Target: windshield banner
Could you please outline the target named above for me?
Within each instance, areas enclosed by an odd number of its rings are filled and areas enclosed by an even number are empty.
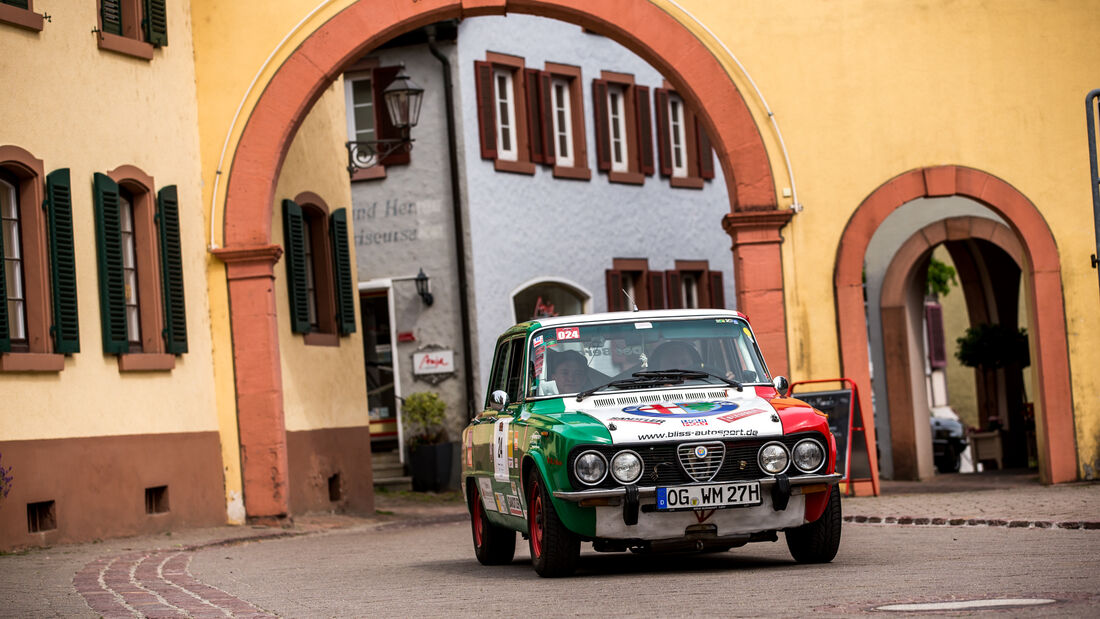
[[[733,437],[770,437],[783,435],[782,424],[772,406],[752,390],[747,389],[741,393],[730,389],[723,399],[692,400],[690,391],[683,400],[628,406],[612,404],[597,407],[588,402],[582,403],[577,410],[594,418],[608,428],[614,444],[670,440],[706,440]]]

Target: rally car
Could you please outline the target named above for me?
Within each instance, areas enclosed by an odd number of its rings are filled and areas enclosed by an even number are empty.
[[[722,551],[756,541],[777,541],[781,531],[795,561],[810,563],[830,562],[837,552],[841,531],[841,505],[835,470],[836,445],[824,414],[787,395],[787,380],[770,376],[747,318],[738,312],[722,310],[661,310],[544,318],[515,325],[498,339],[484,409],[462,434],[463,485],[471,518],[474,552],[485,566],[512,562],[518,532],[528,539],[533,566],[540,576],[563,576],[575,571],[582,540],[604,552]]]

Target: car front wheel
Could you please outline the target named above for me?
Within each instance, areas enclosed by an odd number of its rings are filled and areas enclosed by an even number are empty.
[[[826,563],[831,561],[837,553],[841,536],[842,515],[840,493],[837,487],[832,487],[825,510],[818,520],[786,531],[785,536],[788,547],[794,559],[800,563]]]
[[[480,492],[476,483],[471,483],[469,492],[472,533],[475,554],[479,562],[484,565],[501,565],[510,563],[514,556],[516,544],[515,539],[515,531],[494,525],[488,520]]]
[[[527,482],[529,541],[530,552],[534,569],[541,577],[553,577],[568,576],[574,572],[579,554],[580,538],[575,534],[566,528],[559,518],[537,470],[533,470]]]

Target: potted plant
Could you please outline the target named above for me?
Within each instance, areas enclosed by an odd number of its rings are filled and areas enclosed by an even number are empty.
[[[445,490],[449,482],[453,453],[453,446],[448,440],[447,432],[444,426],[446,404],[435,392],[418,392],[406,396],[403,400],[402,413],[408,450],[413,490],[419,492]]]

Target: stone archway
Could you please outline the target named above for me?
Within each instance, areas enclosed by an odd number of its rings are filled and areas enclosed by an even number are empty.
[[[1003,238],[1004,232],[991,231],[989,239],[1011,253],[1017,251],[1029,276],[1027,296],[1034,341],[1034,360],[1038,398],[1037,425],[1041,479],[1049,484],[1076,480],[1077,464],[1060,262],[1053,236],[1037,208],[1028,199],[1005,181],[979,170],[958,166],[942,166],[912,170],[892,179],[871,193],[852,215],[840,240],[834,276],[842,370],[845,375],[854,379],[865,393],[870,393],[867,331],[862,289],[863,259],[872,235],[889,214],[906,202],[919,198],[960,196],[975,200],[997,212],[1012,228],[1011,238]],[[962,231],[932,226],[928,233],[899,250],[890,268],[898,267],[896,286],[902,286],[906,274],[940,235],[945,239]],[[893,349],[902,358],[908,348],[894,343]],[[895,400],[890,398],[891,419],[895,419]],[[890,296],[895,302],[901,293],[895,289]],[[886,309],[888,290],[883,290],[883,305]],[[902,414],[912,427],[912,414]],[[884,333],[888,332],[884,308]],[[974,233],[973,225],[965,234]]]
[[[884,372],[887,385],[887,400],[895,479],[919,479],[931,476],[932,466],[927,402],[925,392],[921,317],[915,314],[911,305],[911,293],[917,271],[937,245],[969,240],[984,240],[1001,250],[1023,269],[1023,249],[1014,233],[1006,226],[991,219],[969,216],[946,218],[925,226],[910,236],[896,252],[886,271],[880,301],[883,347],[886,351]],[[973,323],[983,322],[975,317],[987,313],[982,301],[967,294],[967,303]],[[974,274],[962,260],[956,260],[964,287]],[[955,251],[951,251],[952,259],[964,258]]]
[[[439,0],[432,2],[381,3],[362,1],[351,5],[310,34],[276,71],[251,111],[234,154],[225,196],[223,247],[213,252],[226,263],[245,507],[249,518],[278,517],[287,514],[287,454],[274,288],[274,266],[282,251],[270,237],[275,181],[295,132],[325,88],[361,55],[397,35],[440,20],[511,12],[531,14],[571,22],[610,36],[657,68],[697,110],[710,136],[727,181],[731,213],[723,224],[733,237],[735,270],[738,281],[738,307],[744,312],[770,318],[768,323],[757,323],[757,336],[779,372],[786,372],[786,347],[778,232],[791,215],[778,212],[771,167],[760,132],[740,92],[713,53],[682,24],[655,5],[647,2],[558,0]],[[742,282],[743,263],[764,268],[765,276]]]

